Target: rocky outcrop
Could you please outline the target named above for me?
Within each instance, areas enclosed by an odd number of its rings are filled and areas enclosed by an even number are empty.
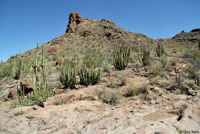
[[[69,22],[67,28],[66,33],[74,33],[76,29],[76,26],[80,23],[82,23],[80,22],[84,19],[80,16],[80,13],[76,12],[72,13],[69,15]]]
[[[183,32],[183,31],[178,34],[177,34],[171,39],[174,41],[179,42],[185,44],[198,43],[200,40],[200,29],[194,29],[189,32]]]

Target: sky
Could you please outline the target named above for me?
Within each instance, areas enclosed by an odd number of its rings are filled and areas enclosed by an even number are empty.
[[[103,18],[113,21],[116,25],[129,31],[144,34],[153,39],[172,37],[183,30],[188,32],[196,28],[200,28],[200,0],[0,0],[0,59],[5,60],[14,55],[20,52],[22,53],[36,47],[37,42],[43,44],[65,33],[68,21],[68,15],[72,12],[80,12],[81,16],[84,18],[101,20]]]

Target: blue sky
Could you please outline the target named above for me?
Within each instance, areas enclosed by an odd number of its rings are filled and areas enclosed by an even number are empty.
[[[118,26],[132,32],[142,33],[154,39],[171,37],[183,30],[188,31],[195,28],[200,28],[200,0],[0,0],[0,58],[5,61],[11,56],[17,53],[26,51],[35,47],[37,42],[41,44],[45,43],[56,37],[64,34],[67,26],[69,13],[76,11],[81,13],[82,18],[95,19],[101,20],[103,18],[111,20]]]

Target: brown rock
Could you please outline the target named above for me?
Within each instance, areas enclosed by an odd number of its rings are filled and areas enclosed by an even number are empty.
[[[24,91],[25,96],[26,95],[33,92],[32,81],[30,79],[26,78],[24,78],[20,83],[20,88],[21,86]],[[20,94],[21,93],[21,89],[18,89],[18,93]]]
[[[82,32],[82,36],[85,37],[89,36],[90,34],[91,36],[91,31],[86,30]]]
[[[75,31],[76,26],[80,23],[81,23],[82,19],[83,20],[81,16],[80,17],[80,13],[76,12],[72,13],[69,15],[69,22],[67,28],[66,33],[74,33]]]
[[[10,99],[15,98],[17,97],[17,91],[15,90],[11,90],[8,95],[8,98],[12,98]]]
[[[51,54],[52,54],[62,49],[63,49],[63,45],[55,45],[49,50],[47,51]]]
[[[67,61],[65,58],[58,58],[58,60],[56,62],[56,66],[60,66],[62,64]]]
[[[110,24],[111,24],[115,25],[114,24],[112,21],[104,19],[102,19],[101,22],[106,22]]]
[[[180,73],[180,68],[179,67],[175,67],[175,73]]]
[[[168,74],[171,76],[175,76],[177,74],[173,71]]]
[[[66,91],[62,90],[55,90],[54,93],[54,95],[57,95],[62,94]]]

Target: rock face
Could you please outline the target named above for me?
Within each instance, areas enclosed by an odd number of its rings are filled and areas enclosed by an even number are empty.
[[[76,29],[76,27],[83,19],[80,15],[80,13],[76,12],[72,13],[69,15],[69,22],[67,28],[66,33],[74,33]]]
[[[198,43],[200,40],[200,29],[194,29],[189,32],[182,32],[178,34],[177,34],[171,39],[177,42],[188,44],[193,43]]]
[[[99,31],[94,30],[97,29],[100,25],[100,27],[102,30],[105,29],[114,29],[116,28],[115,24],[111,21],[110,20],[102,19],[101,21],[95,20],[91,20],[85,19],[80,16],[80,13],[76,12],[69,14],[69,21],[67,27],[66,33],[73,33],[78,34],[84,37],[86,37],[90,35],[94,35],[99,33]],[[116,29],[115,31],[117,31]]]

